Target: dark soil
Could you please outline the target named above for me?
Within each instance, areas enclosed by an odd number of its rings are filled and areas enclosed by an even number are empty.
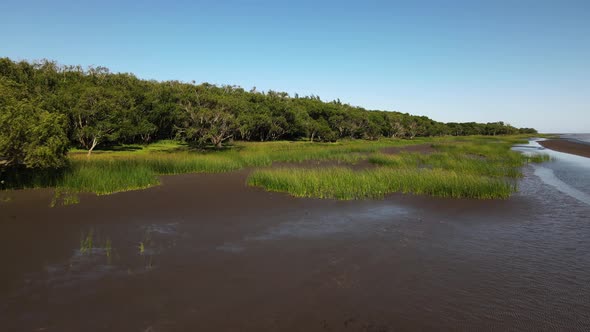
[[[568,153],[590,158],[590,144],[580,143],[565,139],[552,139],[550,140],[538,141],[539,144],[546,148],[551,149],[556,151]]]

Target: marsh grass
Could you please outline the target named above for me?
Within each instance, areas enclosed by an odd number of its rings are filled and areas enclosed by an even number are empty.
[[[287,192],[297,197],[331,198],[344,200],[372,198],[382,198],[387,194],[396,192],[418,194],[425,194],[441,197],[489,199],[494,198],[506,198],[517,189],[514,183],[492,178],[461,174],[456,172],[439,169],[396,169],[381,167],[373,170],[354,171],[347,168],[303,169],[271,169],[254,171],[248,179],[248,185],[261,186],[270,191]]]
[[[49,207],[61,206],[65,206],[79,203],[79,198],[77,193],[75,192],[68,192],[68,191],[61,188],[56,188],[51,202]]]
[[[73,161],[71,167],[70,171],[65,174],[58,184],[58,188],[71,192],[92,192],[100,195],[109,194],[121,191],[147,188],[159,183],[155,173],[143,164],[124,160],[117,161],[97,160],[92,161]]]
[[[41,174],[25,170],[4,175],[11,188],[25,188],[56,187],[56,193],[51,205],[55,206],[61,204],[66,205],[76,202],[76,193],[87,192],[103,195],[132,190],[145,189],[159,184],[159,176],[189,173],[214,173],[227,172],[249,167],[262,167],[269,166],[276,162],[300,163],[309,160],[332,160],[344,163],[354,163],[366,158],[367,154],[389,146],[402,146],[422,143],[424,140],[405,141],[384,139],[377,141],[369,141],[353,140],[334,143],[286,142],[282,141],[257,143],[239,142],[225,150],[217,151],[208,150],[200,151],[191,150],[185,145],[172,141],[161,141],[146,146],[134,145],[127,145],[100,150],[87,157],[84,150],[75,150],[70,153],[69,166],[65,169],[58,172]]]
[[[488,199],[507,198],[517,190],[517,178],[522,177],[521,167],[530,162],[543,162],[551,159],[546,155],[526,155],[510,150],[512,144],[523,143],[521,138],[505,138],[472,137],[468,138],[446,138],[436,139],[432,145],[439,152],[427,154],[404,152],[394,155],[375,153],[368,160],[380,167],[359,171],[342,168],[316,169],[275,169],[259,170],[252,173],[248,180],[248,184],[263,187],[270,191],[287,192],[298,197],[308,197],[346,199],[380,198],[389,193],[396,192],[418,194],[425,194],[442,197]]]
[[[542,153],[534,153],[536,154],[528,155],[524,155],[524,157],[527,163],[541,163],[553,160],[553,159],[550,155]]]
[[[286,163],[300,163],[310,160],[353,164],[365,159],[381,167],[356,173],[349,170],[333,169],[334,174],[321,170],[292,171],[288,169],[256,171],[248,180],[250,184],[267,187],[271,190],[286,191],[301,196],[339,198],[343,199],[381,197],[386,193],[396,191],[431,194],[437,196],[486,198],[507,197],[514,186],[507,180],[521,177],[520,168],[525,162],[543,162],[545,157],[537,156],[526,157],[509,149],[511,145],[524,142],[521,137],[477,137],[418,138],[413,140],[382,139],[377,141],[347,140],[334,143],[286,142],[239,142],[221,151],[206,150],[200,151],[190,150],[188,146],[172,141],[161,141],[146,146],[136,145],[126,145],[97,151],[87,158],[85,151],[71,151],[69,166],[63,170],[37,173],[26,170],[0,175],[7,183],[6,188],[56,187],[56,194],[52,206],[59,204],[67,205],[77,203],[77,193],[86,192],[104,195],[125,191],[142,189],[158,185],[160,175],[191,173],[214,173],[227,172],[250,167],[267,167],[277,162]],[[400,147],[430,143],[439,152],[428,155],[416,153],[401,153],[397,155],[386,155],[377,152],[385,147]],[[343,189],[350,185],[357,188]]]

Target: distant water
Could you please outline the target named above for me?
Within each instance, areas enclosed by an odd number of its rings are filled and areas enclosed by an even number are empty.
[[[539,177],[544,183],[549,185],[569,196],[590,206],[590,179],[587,175],[590,171],[590,159],[588,158],[543,148],[538,142],[540,140],[532,140],[527,144],[515,146],[513,149],[528,154],[542,153],[547,154],[552,157],[552,161],[533,166],[535,175]],[[574,139],[590,144],[590,134],[568,134],[577,138],[564,137],[562,138]],[[587,141],[582,141],[581,138],[587,139]]]
[[[560,137],[566,139],[579,141],[590,144],[590,133],[577,133],[575,134],[561,134]]]

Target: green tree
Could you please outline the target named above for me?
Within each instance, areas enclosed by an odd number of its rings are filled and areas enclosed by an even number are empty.
[[[207,143],[211,143],[217,148],[221,148],[223,142],[232,137],[235,129],[236,123],[234,115],[218,107],[214,109],[202,106],[197,101],[196,105],[191,102],[186,102],[182,107],[185,112],[185,116],[178,129],[178,137],[195,146],[204,147]]]
[[[48,112],[38,108],[33,103],[26,99],[18,100],[13,96],[18,95],[6,81],[0,81],[0,164],[1,168],[24,166],[28,168],[59,168],[66,165],[66,155],[69,143],[66,132],[66,118],[62,115]]]

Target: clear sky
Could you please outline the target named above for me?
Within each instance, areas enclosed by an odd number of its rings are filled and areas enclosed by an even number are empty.
[[[590,1],[544,0],[398,1],[192,1],[70,1],[21,1],[1,0],[0,5],[0,55],[19,60],[51,59],[63,64],[103,65],[116,72],[131,72],[142,78],[161,80],[177,80],[239,85],[247,89],[256,86],[259,91],[270,89],[303,95],[316,94],[326,101],[338,98],[345,102],[371,109],[393,110],[427,116],[439,121],[504,121],[519,127],[534,127],[544,132],[590,132]]]

